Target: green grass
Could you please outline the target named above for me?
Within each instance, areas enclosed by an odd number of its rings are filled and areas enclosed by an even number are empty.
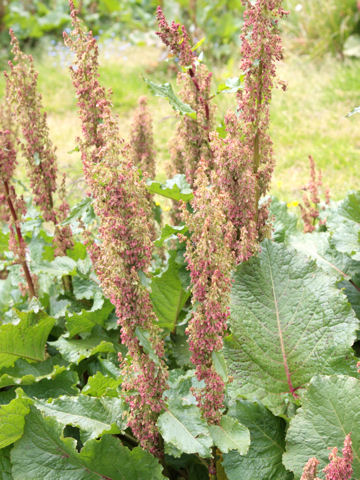
[[[326,58],[315,63],[303,57],[288,55],[279,68],[279,77],[288,83],[287,93],[278,88],[274,92],[271,113],[271,131],[276,159],[276,165],[271,192],[290,202],[301,198],[301,187],[308,181],[308,155],[312,155],[319,167],[323,170],[324,184],[330,187],[334,199],[340,198],[350,189],[358,188],[360,176],[358,165],[360,144],[359,132],[360,116],[345,118],[346,114],[360,103],[360,61],[349,61],[341,63],[333,58]],[[156,146],[158,150],[157,171],[159,179],[165,179],[165,165],[169,158],[167,144],[175,131],[176,116],[165,100],[150,95],[143,80],[144,75],[156,81],[163,80],[167,76],[159,62],[160,52],[153,47],[131,47],[121,56],[113,56],[107,59],[101,58],[101,80],[105,86],[112,89],[114,109],[119,115],[120,131],[124,138],[128,138],[132,114],[140,95],[147,95],[153,119]],[[78,152],[69,153],[77,144],[76,137],[81,134],[80,123],[77,116],[75,95],[67,68],[52,65],[53,59],[45,55],[39,55],[34,59],[39,74],[39,84],[48,117],[52,140],[57,146],[60,171],[67,173],[70,198],[74,200],[83,192],[81,163]],[[236,76],[239,58],[233,58],[229,65],[215,71],[215,79],[221,80],[222,75]],[[235,102],[234,96],[219,96],[217,118],[221,118],[227,107]],[[177,82],[172,78],[174,87]]]

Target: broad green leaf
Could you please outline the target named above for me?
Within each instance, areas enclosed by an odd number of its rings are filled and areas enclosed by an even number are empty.
[[[83,360],[99,353],[117,353],[117,346],[112,342],[110,338],[105,335],[92,334],[91,336],[83,339],[70,339],[62,336],[56,341],[48,343],[55,347],[68,362],[78,364]]]
[[[274,197],[271,200],[269,211],[269,218],[271,221],[273,229],[272,238],[277,242],[285,242],[289,236],[294,234],[298,232],[297,228],[297,224],[298,220],[296,216],[288,210],[287,204]]]
[[[237,395],[243,395],[250,399],[259,399],[276,414],[285,414],[288,402],[292,396],[296,397],[299,389],[305,388],[314,374],[319,373],[331,374],[335,373],[354,374],[356,362],[351,351],[359,324],[344,294],[335,287],[333,276],[326,273],[312,261],[308,261],[304,256],[280,244],[267,240],[262,243],[262,248],[259,255],[240,265],[235,272],[231,298],[231,324],[232,335],[226,339],[225,355],[228,361],[229,372],[235,379],[233,388]]]
[[[111,312],[115,307],[107,300],[101,309],[93,311],[83,310],[79,313],[74,313],[71,315],[67,314],[66,319],[66,327],[71,337],[76,335],[80,333],[90,332],[96,324],[97,325],[104,326],[105,321],[108,317]]]
[[[343,253],[347,253],[355,260],[360,261],[360,191],[350,193],[342,202],[341,202],[335,207],[328,209],[325,213],[327,227],[332,234],[332,238],[334,242],[336,249]]]
[[[56,276],[57,277],[61,277],[65,275],[74,275],[76,272],[76,262],[72,258],[65,256],[57,256],[53,261],[46,263],[45,262],[36,264],[34,265],[33,270],[36,273],[44,273],[50,275]]]
[[[73,276],[73,291],[74,295],[78,300],[85,299],[94,299],[95,295],[100,291],[99,287],[94,281],[89,278],[86,278],[78,276]]]
[[[58,365],[58,363],[64,363],[59,359],[51,357],[42,362],[36,363],[30,363],[20,358],[15,362],[14,366],[3,369],[0,373],[0,388],[12,385],[29,385],[47,378],[48,379],[54,378],[66,369],[66,367]]]
[[[39,400],[35,401],[35,406],[46,416],[55,417],[57,421],[65,426],[69,425],[78,427],[86,434],[81,437],[85,440],[96,438],[106,434],[115,434],[119,433],[126,428],[126,423],[122,418],[124,410],[124,401],[119,398],[98,398],[82,395],[76,396],[62,396],[49,402],[45,400]]]
[[[177,174],[171,179],[166,180],[166,182],[162,183],[156,181],[150,180],[147,181],[147,188],[150,193],[157,194],[177,201],[181,200],[185,202],[189,201],[193,198],[193,194],[192,190],[190,186],[186,181],[184,174]]]
[[[13,480],[12,473],[11,475],[11,470],[10,455],[11,447],[7,447],[0,450],[0,480]]]
[[[122,446],[118,439],[110,435],[105,435],[99,440],[89,440],[78,454],[76,447],[76,441],[72,438],[63,438],[63,426],[54,419],[45,417],[33,406],[30,413],[27,417],[23,436],[17,443],[11,453],[13,480],[38,480],[42,479],[51,480],[100,480],[101,478],[109,480],[160,480],[164,479],[161,472],[162,468],[153,456],[138,447],[130,451],[127,447]]]
[[[332,241],[328,232],[314,232],[310,234],[299,233],[290,237],[287,243],[296,250],[315,260],[322,269],[340,279],[344,278],[348,279],[357,272],[360,271],[360,262],[354,260],[345,253],[340,252],[332,245]]]
[[[196,119],[196,112],[187,104],[183,102],[176,96],[170,83],[156,84],[150,80],[146,78],[144,79],[150,90],[155,96],[159,96],[167,99],[174,110],[179,112],[181,114],[185,114],[189,116],[194,119]]]
[[[190,291],[186,291],[183,287],[180,279],[179,272],[183,267],[176,262],[177,250],[172,250],[165,270],[158,275],[152,277],[151,286],[151,293],[150,295],[154,309],[159,322],[159,326],[164,329],[171,331],[175,328],[181,311],[190,295]]]
[[[251,441],[249,452],[245,455],[241,455],[235,451],[231,451],[223,455],[223,464],[228,480],[268,480],[272,479],[277,480],[292,480],[293,474],[287,471],[282,464],[282,456],[285,449],[285,429],[286,425],[283,419],[276,417],[259,402],[252,403],[246,400],[238,400],[230,409],[228,414],[235,418],[243,425],[249,429]]]
[[[93,199],[90,197],[85,197],[84,199],[72,208],[68,217],[63,221],[61,225],[67,225],[71,224],[76,220],[82,220],[86,225],[90,223],[95,219],[94,211],[92,205]]]
[[[355,284],[348,281],[338,282],[338,288],[341,288],[345,294],[353,309],[356,314],[357,318],[360,319],[360,293],[358,285],[360,284],[360,277],[356,276],[354,279]]]
[[[177,226],[172,226],[167,224],[162,228],[161,232],[161,236],[155,241],[155,245],[159,247],[161,247],[164,243],[166,241],[170,239],[177,239],[177,234],[182,233],[180,234],[184,234],[187,233],[188,229],[189,228],[185,225]]]
[[[55,319],[50,317],[45,312],[40,312],[36,314],[32,312],[21,312],[17,311],[16,313],[20,320],[17,324],[5,324],[0,326],[0,369],[14,365],[15,361],[19,358],[25,359],[31,361],[41,361],[45,360],[45,345],[51,330],[55,323]]]
[[[173,402],[164,413],[159,416],[158,423],[159,430],[166,444],[170,444],[181,452],[191,454],[197,453],[202,457],[211,457],[211,447],[213,443],[206,422],[201,417],[200,410],[195,406],[183,407]]]
[[[44,379],[37,383],[31,384],[33,385],[21,386],[27,396],[34,398],[43,399],[56,398],[62,395],[76,395],[79,391],[76,385],[80,382],[76,372],[67,370],[67,371],[62,372],[52,379]]]
[[[352,444],[354,457],[353,466],[355,479],[360,478],[360,431],[358,427],[360,423],[360,384],[359,379],[340,375],[334,376],[316,376],[312,380],[302,399],[302,406],[291,421],[286,438],[286,452],[283,457],[284,465],[295,473],[295,478],[299,479],[303,469],[308,459],[315,456],[320,462],[318,471],[320,472],[328,462],[329,448],[337,447],[341,451],[345,436],[351,432]]]
[[[135,332],[135,334],[138,339],[140,344],[145,352],[154,363],[158,365],[160,364],[160,360],[154,349],[152,344],[150,340],[150,333],[147,331],[139,327],[136,327]]]
[[[222,351],[213,351],[212,354],[212,359],[213,365],[216,371],[220,376],[224,382],[228,382],[228,376],[227,365]]]
[[[89,377],[87,384],[83,387],[82,393],[88,395],[96,397],[108,396],[111,397],[118,397],[119,393],[118,388],[122,381],[121,377],[114,378],[112,377],[103,375],[99,370],[95,375]]]
[[[24,429],[25,417],[29,412],[29,404],[32,402],[28,399],[24,398],[21,393],[17,398],[13,399],[9,404],[0,406],[0,449],[5,447],[13,443],[21,437]]]
[[[215,445],[220,449],[222,453],[227,453],[232,450],[237,450],[241,455],[245,455],[249,449],[250,441],[250,435],[249,430],[238,422],[238,420],[232,417],[226,415],[222,417],[219,425],[210,425],[209,430]]]

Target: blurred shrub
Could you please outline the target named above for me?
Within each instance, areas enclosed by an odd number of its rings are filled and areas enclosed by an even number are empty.
[[[286,7],[290,12],[290,14],[284,28],[288,30],[294,47],[298,52],[309,54],[314,57],[323,55],[328,52],[342,56],[345,43],[349,36],[358,30],[359,24],[359,9],[357,0],[285,0]]]

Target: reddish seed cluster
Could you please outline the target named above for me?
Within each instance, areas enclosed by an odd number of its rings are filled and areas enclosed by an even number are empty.
[[[84,139],[80,143],[86,181],[94,198],[94,209],[100,220],[99,234],[101,244],[90,246],[93,263],[105,294],[116,307],[116,312],[121,329],[121,340],[127,347],[131,363],[120,357],[123,377],[123,391],[127,392],[126,399],[130,407],[129,425],[142,446],[155,454],[159,454],[160,437],[156,425],[157,418],[164,406],[162,395],[166,388],[167,372],[163,358],[164,349],[148,292],[139,279],[139,271],[147,272],[151,259],[151,213],[145,185],[132,161],[128,150],[119,136],[117,118],[113,115],[107,93],[98,80],[98,48],[91,32],[85,33],[81,28],[74,5],[70,2],[73,30],[70,36],[65,35],[65,42],[76,54],[75,64],[72,68],[72,77],[77,93]],[[152,361],[141,346],[137,336],[139,327],[148,338],[151,346],[158,356],[157,362]]]
[[[143,176],[153,179],[155,178],[155,157],[156,153],[154,148],[154,144],[151,117],[147,108],[147,100],[145,96],[139,97],[138,105],[138,109],[136,110],[131,131],[130,144],[130,157],[133,164],[134,165],[139,167]]]
[[[41,96],[37,90],[37,79],[38,75],[34,68],[32,57],[23,53],[20,49],[19,44],[12,30],[10,30],[13,57],[13,62],[9,62],[10,72],[5,74],[8,86],[8,92],[7,101],[15,106],[16,119],[22,131],[23,137],[22,147],[27,163],[31,189],[33,193],[35,204],[41,209],[45,221],[53,222],[55,229],[54,243],[56,255],[66,255],[66,250],[72,247],[72,234],[69,226],[59,227],[57,224],[64,220],[68,211],[68,204],[63,200],[61,208],[57,210],[54,205],[53,197],[56,190],[57,161],[54,147],[50,139],[46,115],[43,108]]]
[[[315,163],[311,155],[309,156],[310,166],[310,180],[308,184],[303,187],[304,192],[303,197],[303,204],[298,205],[301,211],[301,215],[304,223],[304,232],[307,233],[314,231],[316,220],[319,216],[320,192],[323,185],[322,182],[322,173],[320,169],[316,173]],[[329,189],[325,188],[325,203],[330,204],[330,196]],[[324,220],[320,220],[318,225],[324,225],[326,221]]]
[[[335,447],[329,455],[330,463],[322,470],[325,474],[325,480],[351,480],[353,472],[352,464],[353,460],[353,456],[351,434],[349,434],[345,437],[344,446],[342,450],[342,457],[338,457],[338,449]],[[314,456],[307,463],[304,468],[301,480],[321,480],[316,475],[319,462]]]
[[[243,87],[238,93],[238,107],[236,115],[230,112],[225,119],[227,137],[223,139],[213,137],[213,148],[220,179],[224,187],[229,192],[228,216],[237,231],[233,241],[233,247],[238,261],[245,261],[257,250],[259,241],[267,234],[266,220],[268,214],[266,205],[259,206],[259,200],[268,190],[274,165],[272,143],[268,133],[269,127],[269,108],[276,71],[275,63],[282,58],[281,38],[278,33],[278,20],[287,13],[281,8],[282,0],[258,0],[250,2],[242,0],[246,7],[241,37],[242,43],[241,51],[242,55],[241,70],[245,75]]]
[[[200,391],[195,393],[199,406],[209,423],[216,423],[220,421],[223,404],[225,386],[223,380],[215,370],[213,363],[213,353],[222,349],[223,343],[222,338],[227,328],[228,308],[231,283],[230,274],[234,261],[229,245],[233,234],[233,228],[231,223],[227,222],[223,210],[224,195],[218,187],[218,180],[214,172],[209,174],[206,165],[206,161],[202,161],[196,174],[194,198],[192,204],[194,211],[191,215],[184,209],[187,224],[192,235],[187,244],[186,256],[193,286],[193,299],[194,313],[187,329],[189,340],[189,348],[192,353],[191,360],[196,367],[197,379],[205,381],[205,387]]]
[[[210,103],[212,74],[207,69],[205,65],[199,65],[195,54],[192,49],[189,37],[184,26],[173,22],[169,26],[160,7],[158,7],[157,14],[159,29],[158,35],[174,55],[178,56],[180,65],[185,70],[178,73],[178,82],[182,87],[180,94],[182,100],[194,110],[196,118],[186,115],[182,116],[175,137],[170,146],[170,150],[172,161],[171,174],[178,173],[185,173],[188,183],[193,186],[196,171],[200,158],[205,159],[211,167],[212,159],[212,154],[209,142],[209,134],[213,127],[213,108]]]

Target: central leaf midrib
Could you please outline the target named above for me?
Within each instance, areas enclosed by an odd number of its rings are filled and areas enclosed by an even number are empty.
[[[282,355],[284,368],[290,392],[294,395],[294,388],[292,384],[290,371],[289,369],[283,336],[282,333],[280,318],[277,299],[273,277],[272,271],[271,264],[268,251],[267,251],[270,276],[274,301],[275,311],[279,338],[281,351]]]

